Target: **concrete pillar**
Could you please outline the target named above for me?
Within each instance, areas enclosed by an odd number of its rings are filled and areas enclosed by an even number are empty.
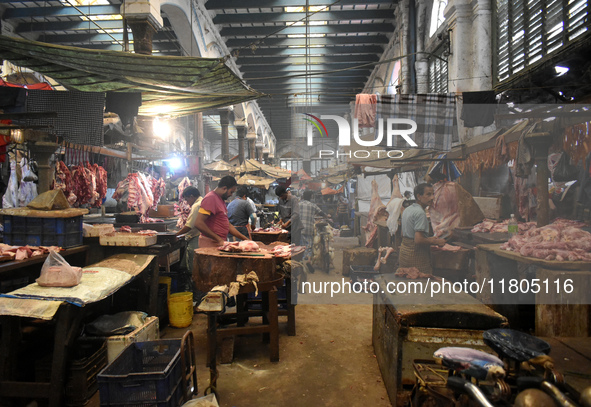
[[[473,25],[474,29],[473,37],[474,41],[474,68],[472,76],[473,78],[473,91],[484,90],[488,90],[492,89],[492,37],[492,13],[491,2],[487,0],[477,0],[474,9]]]
[[[228,129],[229,123],[229,110],[219,110],[220,117],[221,131],[221,141],[222,159],[227,162],[231,161],[230,160],[229,147],[229,127]]]
[[[134,53],[146,55],[152,55],[152,40],[153,36],[156,32],[156,30],[148,20],[139,20],[127,18],[127,23],[131,29],[133,34],[134,40]]]
[[[201,112],[194,114],[194,139],[193,148],[195,152],[199,159],[199,174],[202,174],[203,166],[203,160],[205,155],[203,139],[203,115]]]
[[[249,155],[249,159],[256,159],[255,151],[256,133],[254,132],[247,132],[246,136],[247,142],[248,140]]]
[[[37,184],[38,193],[40,194],[49,190],[52,182],[55,169],[55,162],[51,159],[52,155],[56,152],[59,147],[58,144],[52,142],[38,141],[34,143],[31,143],[30,150],[33,157],[37,162],[38,166],[38,186]]]
[[[304,160],[303,163],[303,167],[302,167],[304,171],[308,174],[312,173],[311,172],[311,160]]]
[[[410,41],[413,40],[409,38],[409,0],[401,0],[398,4],[400,14],[399,21],[402,22],[401,28],[402,32],[400,43],[401,54],[405,55],[409,55],[410,51]],[[401,93],[404,94],[411,93],[411,69],[415,69],[410,65],[410,57],[407,56],[403,59],[401,67]]]
[[[421,94],[425,93],[429,93],[429,67],[428,60],[419,56],[415,64],[416,77],[417,87],[417,93]]]
[[[242,164],[245,160],[245,144],[246,140],[247,126],[244,124],[235,122],[235,126],[237,131],[238,140],[239,158],[239,162]]]
[[[152,55],[152,38],[154,33],[163,26],[163,20],[161,16],[160,9],[161,5],[159,0],[125,0],[121,6],[121,13],[125,18],[132,31],[134,39],[134,52],[139,54]]]
[[[472,69],[475,58],[472,52],[473,49],[472,44],[473,35],[472,30],[472,6],[470,0],[453,0],[448,3],[445,12],[445,17],[449,22],[451,49],[451,55],[449,59],[448,74],[449,82],[449,92],[459,92],[472,90]]]

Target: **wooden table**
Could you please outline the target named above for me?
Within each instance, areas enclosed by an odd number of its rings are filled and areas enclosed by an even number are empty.
[[[487,283],[477,296],[482,302],[492,305],[494,309],[507,317],[514,328],[521,329],[535,328],[537,336],[591,336],[591,311],[589,293],[591,289],[591,261],[566,261],[546,260],[522,256],[518,253],[500,249],[501,244],[482,244],[477,246],[476,255],[476,279],[480,282],[485,279],[494,282],[495,288],[492,293]],[[507,291],[509,280],[527,280],[524,286],[526,292],[520,289],[518,293],[512,294]],[[569,296],[564,290],[567,279],[572,280],[575,291],[581,293],[582,297]],[[540,279],[542,292],[536,294],[527,288],[534,279]],[[501,292],[499,283],[503,279],[505,283],[505,293]],[[544,292],[546,288],[543,282],[548,280],[548,293]],[[559,291],[553,282],[559,280]]]
[[[286,315],[288,320],[288,335],[295,335],[295,305],[292,301],[292,287],[290,278],[285,279],[276,273],[276,265],[288,259],[276,257],[265,251],[258,253],[232,253],[222,252],[215,248],[202,248],[195,251],[193,278],[198,289],[205,292],[217,285],[228,285],[236,280],[237,274],[246,274],[251,271],[255,271],[260,280],[257,284],[262,297],[260,301],[261,311],[248,308],[254,301],[247,299],[247,294],[254,291],[254,287],[250,284],[242,287],[240,293],[237,297],[237,308],[236,313],[220,315],[216,312],[208,312],[209,327],[208,332],[208,355],[207,362],[212,369],[215,365],[217,339],[232,337],[239,335],[258,333],[263,333],[269,342],[270,350],[270,361],[279,361],[278,328],[278,315]],[[286,296],[287,310],[278,311],[277,287],[281,286],[286,283]],[[262,324],[256,326],[244,326],[250,316],[263,316]],[[238,323],[236,327],[217,328],[217,323],[223,319]],[[295,252],[293,256],[300,256],[304,250]],[[232,357],[221,360],[228,362]]]
[[[39,277],[42,266],[48,255],[48,253],[23,260],[17,260],[0,263],[0,293],[5,293],[29,284]],[[84,245],[67,249],[60,251],[60,255],[66,259],[72,266],[81,266],[85,265],[89,247],[88,245]]]
[[[17,316],[16,310],[8,312],[0,317],[2,329],[0,340],[0,405],[10,405],[8,399],[18,398],[41,399],[49,399],[49,407],[60,407],[64,405],[64,390],[66,375],[66,369],[75,340],[79,336],[82,324],[108,312],[117,312],[130,309],[113,309],[113,303],[118,303],[116,298],[121,286],[117,291],[99,301],[80,307],[60,301],[14,298],[6,299],[20,304],[47,303],[47,308],[54,310],[43,316],[50,321],[42,321],[29,317]],[[151,255],[118,254],[92,266],[112,268],[129,273],[133,276],[126,288],[137,282],[142,288],[134,299],[137,303],[133,310],[148,311],[152,316],[156,309],[157,279],[158,267],[156,257]],[[53,329],[53,354],[51,368],[50,382],[44,383],[17,380],[18,373],[32,366],[21,366],[22,361],[17,359],[19,346],[23,344],[24,326],[34,327],[42,325],[47,329]],[[122,296],[126,300],[132,298],[127,291]]]
[[[186,245],[186,241],[181,239],[171,242],[142,247],[128,246],[100,246],[99,237],[85,237],[83,242],[91,247],[91,253],[89,253],[90,261],[94,263],[99,261],[112,254],[122,253],[143,254],[157,255],[160,265],[166,269],[166,272],[170,272],[170,267],[179,261],[182,256],[182,252]]]
[[[478,244],[482,244],[503,243],[508,241],[509,237],[508,233],[503,233],[497,232],[493,233],[483,232],[471,232],[472,227],[462,227],[453,229],[453,236],[452,240],[457,240],[465,243],[474,245]]]

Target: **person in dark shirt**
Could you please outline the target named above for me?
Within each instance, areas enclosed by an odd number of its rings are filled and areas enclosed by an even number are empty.
[[[249,219],[254,212],[250,204],[247,199],[247,188],[244,186],[239,186],[236,192],[236,198],[228,206],[228,217],[231,224],[241,233],[245,236],[250,236]],[[228,237],[230,241],[230,235]]]
[[[294,196],[284,186],[279,186],[275,189],[275,193],[279,198],[278,208],[280,220],[278,225],[283,228],[289,231],[289,238],[291,242],[298,244],[300,240],[302,226],[300,221],[299,210],[299,204],[298,199]]]

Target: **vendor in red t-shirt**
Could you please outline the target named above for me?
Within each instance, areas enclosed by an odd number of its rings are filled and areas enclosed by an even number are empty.
[[[218,247],[224,244],[228,233],[242,240],[247,240],[248,238],[239,232],[234,226],[230,224],[227,214],[227,209],[225,201],[234,193],[237,188],[237,183],[234,177],[230,176],[224,176],[219,182],[217,188],[209,193],[203,198],[195,224],[201,233],[199,240],[199,248],[210,247]]]

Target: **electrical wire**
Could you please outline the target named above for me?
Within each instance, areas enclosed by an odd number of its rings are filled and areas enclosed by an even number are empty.
[[[388,63],[402,59],[408,57],[412,55],[428,55],[434,57],[443,61],[447,63],[446,60],[434,54],[426,52],[415,52],[417,53],[406,54],[402,56],[397,57],[388,59],[381,61],[373,62],[357,65],[351,67],[332,70],[322,71],[306,74],[300,74],[279,76],[259,78],[246,78],[245,80],[250,81],[248,82],[255,81],[265,80],[280,79],[285,79],[310,76],[316,76],[323,75],[351,70],[371,66],[376,66],[381,64]]]
[[[86,14],[76,6],[72,4],[70,0],[65,0],[69,5],[75,9],[83,16],[87,18],[89,22],[91,22],[99,28],[99,30],[100,30],[106,34],[111,38],[118,44],[124,48],[124,45],[109,33],[97,23],[93,20]]]

